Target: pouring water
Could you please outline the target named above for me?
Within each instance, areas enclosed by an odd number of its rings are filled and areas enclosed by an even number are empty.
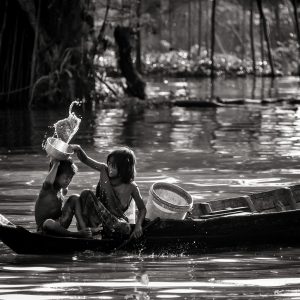
[[[81,120],[81,119],[76,116],[74,112],[72,112],[72,109],[75,104],[78,105],[81,103],[78,101],[73,101],[70,106],[69,109],[69,114],[68,118],[67,118],[60,120],[54,124],[55,132],[55,136],[56,136],[63,141],[68,144],[76,133],[78,131]]]
[[[67,159],[73,152],[68,145],[71,140],[78,130],[80,125],[81,119],[76,116],[72,109],[75,104],[78,105],[81,103],[78,101],[73,101],[69,108],[69,115],[67,118],[57,121],[54,125],[55,132],[53,138],[48,138],[44,146],[45,150],[50,156],[55,158],[59,160]]]

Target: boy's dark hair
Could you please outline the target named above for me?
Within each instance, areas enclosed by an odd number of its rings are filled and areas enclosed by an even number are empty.
[[[77,167],[70,158],[69,160],[64,160],[60,161],[60,163],[57,170],[56,176],[58,176],[65,173],[65,174],[69,174],[73,176],[77,173],[78,168]],[[52,161],[50,164],[50,170],[52,167]]]
[[[122,147],[120,148],[115,150],[110,153],[107,158],[107,165],[111,157],[112,158],[113,158],[115,164],[118,170],[118,175],[120,176],[123,183],[129,183],[134,180],[135,174],[136,172],[135,167],[136,159],[133,151],[127,147]]]

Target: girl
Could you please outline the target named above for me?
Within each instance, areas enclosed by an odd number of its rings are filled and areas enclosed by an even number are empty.
[[[88,190],[83,191],[80,195],[83,215],[86,215],[86,221],[90,227],[97,227],[101,222],[103,226],[103,233],[108,235],[114,232],[125,235],[130,234],[131,228],[127,218],[124,214],[128,208],[133,197],[138,209],[138,217],[132,234],[136,239],[142,235],[142,226],[146,213],[146,209],[138,187],[134,181],[135,173],[135,166],[136,160],[133,151],[127,147],[123,147],[113,151],[107,156],[107,165],[90,158],[82,149],[79,145],[71,145],[80,160],[90,167],[100,172],[100,178],[96,190],[96,195],[92,192]]]

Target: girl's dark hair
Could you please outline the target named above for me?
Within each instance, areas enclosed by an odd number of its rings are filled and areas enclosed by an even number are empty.
[[[69,160],[64,160],[60,161],[60,163],[58,167],[56,176],[58,176],[62,174],[69,174],[73,176],[77,173],[78,168],[77,167],[70,158]],[[50,164],[50,171],[52,167],[52,161]]]
[[[127,147],[122,147],[120,148],[115,150],[110,153],[107,158],[107,165],[111,157],[113,159],[118,171],[118,175],[120,176],[123,183],[129,183],[134,180],[135,175],[136,171],[135,168],[136,158],[133,151]]]

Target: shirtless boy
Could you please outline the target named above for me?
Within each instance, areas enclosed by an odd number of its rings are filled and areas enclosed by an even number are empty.
[[[62,236],[79,237],[92,237],[93,231],[96,229],[87,228],[82,218],[81,211],[81,206],[77,195],[70,196],[63,206],[63,196],[67,194],[67,189],[73,177],[76,173],[77,169],[76,165],[70,160],[66,160],[62,161],[52,160],[50,164],[50,170],[43,184],[35,205],[35,218],[37,226],[37,230],[44,233]],[[68,229],[75,214],[79,231],[73,232],[68,230]]]

